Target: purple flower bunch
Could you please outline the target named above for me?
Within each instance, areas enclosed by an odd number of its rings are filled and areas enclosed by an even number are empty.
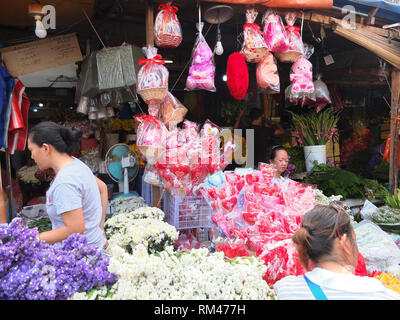
[[[37,228],[29,229],[24,223],[22,219],[16,218],[9,224],[0,225],[0,299],[15,300],[65,300],[76,292],[87,291],[95,287],[106,285],[110,287],[116,280],[116,276],[108,271],[109,257],[105,255],[93,245],[88,245],[86,236],[74,233],[62,242],[51,245],[37,239]]]

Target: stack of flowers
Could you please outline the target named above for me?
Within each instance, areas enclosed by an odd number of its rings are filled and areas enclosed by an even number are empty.
[[[60,243],[49,245],[42,241],[37,240],[37,228],[31,229],[23,225],[23,219],[16,218],[9,224],[0,225],[0,299],[13,300],[27,299],[32,300],[56,300],[66,299],[77,292],[90,290],[96,287],[109,287],[116,281],[116,277],[107,270],[109,258],[101,253],[96,247],[87,244],[87,239],[85,235],[74,234]]]
[[[168,245],[172,245],[178,238],[178,231],[171,225],[162,221],[164,214],[160,209],[151,207],[138,209],[130,213],[122,214],[113,216],[105,222],[105,232],[109,240],[110,245],[116,245],[125,249],[126,251],[131,253],[134,247],[140,244],[144,245],[147,249],[149,253],[162,251]]]
[[[368,275],[371,277],[373,277],[381,281],[384,286],[390,289],[395,291],[400,294],[400,279],[399,277],[395,277],[392,273],[388,272],[375,271]]]
[[[267,267],[265,278],[268,283],[272,283],[289,274],[300,274],[304,272],[296,256],[296,251],[291,239],[294,232],[299,228],[303,215],[314,207],[316,203],[314,192],[311,186],[306,186],[291,180],[273,182],[274,169],[272,165],[260,163],[258,170],[246,169],[237,169],[232,172],[220,172],[209,177],[198,189],[203,195],[213,209],[214,214],[210,218],[216,225],[217,231],[232,241],[239,238],[244,240],[250,250],[254,251],[256,255],[264,260]]]
[[[129,213],[139,208],[146,207],[148,206],[145,201],[142,197],[133,196],[131,197],[121,197],[114,199],[110,202],[110,205],[113,210],[113,214],[116,215],[123,213]]]
[[[112,255],[110,262],[109,270],[118,276],[118,280],[109,291],[104,288],[88,293],[75,294],[71,299],[108,299],[125,300],[136,299],[179,300],[184,299],[213,300],[250,299],[248,300],[274,299],[274,292],[262,279],[266,267],[255,257],[244,258],[240,257],[230,260],[226,260],[222,252],[211,253],[205,248],[192,250],[182,253],[174,252],[172,247],[168,247],[157,255],[149,254],[144,245],[138,245],[130,255],[118,246],[112,246],[110,250]]]

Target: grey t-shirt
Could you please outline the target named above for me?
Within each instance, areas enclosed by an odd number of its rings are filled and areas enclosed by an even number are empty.
[[[58,228],[64,225],[62,215],[64,213],[75,209],[82,208],[85,224],[85,229],[84,233],[88,239],[88,243],[96,245],[100,249],[102,249],[106,240],[100,227],[100,223],[102,215],[102,211],[100,194],[97,183],[93,174],[89,167],[77,158],[74,158],[74,161],[66,165],[58,172],[46,193],[46,206],[47,212],[52,224],[52,229]]]

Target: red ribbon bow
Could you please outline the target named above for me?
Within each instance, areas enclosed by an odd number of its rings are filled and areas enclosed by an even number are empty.
[[[165,64],[165,61],[160,59],[162,59],[162,56],[159,54],[158,54],[152,58],[148,59],[139,59],[138,64],[141,65],[145,64],[145,70],[147,70],[147,69],[151,63],[154,63],[160,65]]]
[[[173,19],[176,20],[176,13],[178,10],[179,9],[175,6],[172,6],[168,4],[160,4],[158,8],[158,10],[164,10],[168,13],[172,15]]]
[[[246,29],[247,27],[255,29],[254,30],[254,31],[260,34],[263,34],[262,30],[261,32],[261,27],[255,23],[246,23],[243,27],[243,29]]]
[[[288,25],[284,27],[287,31],[287,35],[288,34],[292,32],[293,33],[300,39],[300,33],[299,35],[300,28],[296,26]]]
[[[135,121],[139,122],[141,125],[141,123],[145,124],[149,122],[153,122],[156,125],[157,129],[160,129],[160,124],[158,118],[152,115],[144,114],[142,114],[134,117]]]

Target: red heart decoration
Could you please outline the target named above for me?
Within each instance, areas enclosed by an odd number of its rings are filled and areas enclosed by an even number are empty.
[[[212,199],[217,200],[218,196],[216,190],[216,188],[211,188],[207,190],[208,194]]]
[[[229,212],[231,212],[237,203],[237,198],[238,197],[234,196],[224,200],[222,202],[222,206]]]
[[[244,186],[245,185],[245,181],[243,180],[239,180],[236,184],[236,188],[238,192],[240,192]]]

